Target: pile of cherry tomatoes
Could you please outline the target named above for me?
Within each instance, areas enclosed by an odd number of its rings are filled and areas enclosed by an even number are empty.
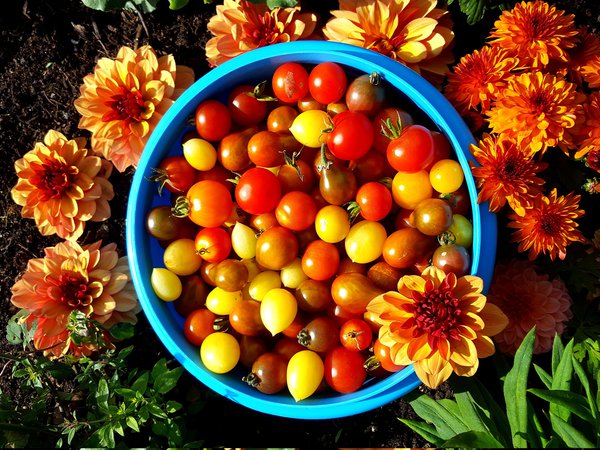
[[[403,369],[390,361],[389,350],[377,338],[377,326],[365,308],[375,296],[394,289],[402,275],[419,274],[429,263],[460,276],[469,271],[473,228],[468,217],[470,206],[461,165],[451,157],[450,144],[442,134],[415,123],[412,114],[389,100],[394,98],[377,73],[352,76],[340,64],[326,62],[311,66],[290,62],[277,67],[271,79],[256,86],[242,84],[231,90],[226,101],[206,99],[196,107],[195,128],[182,135],[182,154],[166,157],[151,177],[171,193],[171,204],[155,207],[147,213],[147,230],[164,247],[164,266],[153,270],[150,281],[157,297],[170,302],[186,320],[182,331],[189,342],[200,347],[200,359],[208,371],[226,373],[241,365],[248,374],[242,379],[263,393],[274,394],[287,389],[297,401],[324,390],[346,393],[358,390],[368,377],[385,375]]]

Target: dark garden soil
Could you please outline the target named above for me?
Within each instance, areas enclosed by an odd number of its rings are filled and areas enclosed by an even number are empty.
[[[214,13],[214,5],[204,5],[202,0],[191,0],[188,6],[178,12],[168,11],[166,0],[159,2],[159,10],[142,17],[131,11],[99,12],[86,8],[77,0],[14,0],[3,3],[0,13],[0,160],[3,168],[0,172],[0,328],[0,354],[14,354],[22,348],[8,344],[3,335],[8,319],[17,311],[10,303],[10,289],[24,270],[29,259],[43,256],[43,248],[59,243],[59,238],[42,237],[31,220],[20,219],[20,208],[11,201],[10,190],[16,182],[13,164],[52,128],[70,137],[89,136],[77,127],[79,116],[73,105],[84,76],[93,70],[96,61],[103,56],[114,57],[122,45],[135,47],[150,43],[159,54],[172,53],[178,63],[193,67],[197,78],[209,70],[205,60],[204,45],[208,38],[205,25]],[[243,446],[364,447],[423,447],[427,443],[400,423],[397,418],[415,418],[407,401],[399,400],[370,412],[347,418],[309,422],[284,419],[257,413],[209,392],[191,376],[184,374],[179,383],[177,395],[189,402],[199,398],[206,402],[189,423],[206,446]],[[111,180],[117,193],[111,203],[112,217],[103,224],[89,223],[79,243],[88,244],[101,239],[106,243],[115,241],[122,252],[125,248],[125,212],[132,170],[122,174],[114,170]],[[158,340],[141,313],[133,342],[135,350],[132,359],[145,369],[161,357],[172,358]],[[458,32],[456,50],[458,56],[481,46],[490,26],[490,22],[468,29],[459,13],[454,12]],[[577,21],[597,32],[600,6],[594,0],[566,0],[553,2],[577,16]],[[10,374],[10,363],[3,359],[0,363],[0,391],[9,394],[17,404],[26,406],[28,400]],[[304,6],[320,13],[322,24],[328,17],[328,11],[337,7],[337,1],[305,2]],[[452,395],[446,384],[433,394],[438,398]],[[135,446],[145,446],[142,438]]]

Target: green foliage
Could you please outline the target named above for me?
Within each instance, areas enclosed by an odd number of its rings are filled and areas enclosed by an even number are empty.
[[[121,9],[139,10],[144,13],[149,13],[155,10],[159,0],[81,0],[84,5],[95,10],[106,11]],[[187,4],[187,0],[169,0],[171,5],[174,4],[182,4],[181,8]]]
[[[28,314],[28,313],[25,309],[20,310],[9,319],[6,330],[6,337],[8,342],[15,345],[21,344],[25,350],[32,340],[37,326],[37,322],[36,320],[30,330],[24,321]]]
[[[504,402],[500,405],[485,387],[475,379],[470,380],[460,377],[452,380],[455,398],[436,401],[426,395],[414,395],[410,402],[417,415],[426,422],[400,419],[404,423],[436,447],[509,448],[530,446],[543,448],[566,447],[594,448],[600,446],[600,417],[599,412],[600,390],[597,376],[585,370],[591,366],[582,364],[574,354],[575,342],[572,338],[565,347],[559,337],[555,338],[549,372],[534,364],[534,368],[545,389],[531,387],[530,370],[535,340],[535,328],[528,333],[515,356],[513,366],[502,379]],[[543,416],[535,413],[541,409]]]
[[[503,2],[498,2],[494,0],[458,0],[458,4],[461,12],[466,15],[468,25],[472,25],[482,20],[488,11],[497,8],[501,10],[506,9],[507,5]],[[448,5],[454,3],[454,0],[448,0]]]

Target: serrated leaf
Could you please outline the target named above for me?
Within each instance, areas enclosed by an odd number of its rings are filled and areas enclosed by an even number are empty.
[[[595,446],[578,430],[558,416],[551,412],[550,415],[553,425],[553,429],[569,448],[595,448]]]
[[[527,391],[552,404],[558,405],[593,425],[597,424],[587,404],[586,398],[580,395],[570,391],[558,390],[545,390],[532,388]]]
[[[456,447],[477,448],[503,448],[502,444],[493,437],[489,433],[477,431],[470,431],[458,434],[441,445],[441,448],[452,448]]]
[[[445,441],[439,435],[436,429],[433,425],[424,422],[407,419],[400,418],[399,420],[408,427],[430,443],[437,447],[438,447]]]
[[[162,394],[167,393],[175,387],[183,371],[183,367],[179,367],[161,374],[157,377],[154,383],[154,387],[156,391]]]
[[[27,325],[21,322],[21,320],[29,315],[29,311],[22,309],[12,316],[9,320],[6,327],[6,338],[8,342],[14,345],[25,344],[29,341],[28,336],[28,332]]]
[[[506,375],[503,388],[507,411],[507,415],[511,430],[512,439],[512,443],[515,448],[527,447],[526,433],[527,435],[527,402],[526,395],[529,370],[531,362],[536,333],[534,326],[528,333],[519,347],[515,355],[513,368]]]
[[[177,10],[182,8],[188,4],[189,2],[189,0],[169,0],[169,8],[172,10]]]
[[[130,416],[129,415],[126,419],[126,425],[130,428],[136,432],[139,432],[139,427],[137,421],[134,417]]]
[[[101,411],[108,412],[108,406],[109,390],[107,381],[103,378],[101,378],[98,383],[98,386],[95,395],[96,402]]]
[[[546,387],[546,388],[551,389],[552,383],[552,376],[546,372],[546,371],[536,364],[532,364],[538,376],[543,383]]]
[[[459,0],[459,6],[461,11],[466,15],[468,24],[472,25],[478,22],[484,17],[488,4],[488,0]]]

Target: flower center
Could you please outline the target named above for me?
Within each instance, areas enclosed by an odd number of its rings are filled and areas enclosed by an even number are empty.
[[[434,337],[445,339],[451,338],[454,339],[459,339],[459,333],[456,327],[461,311],[458,305],[459,301],[453,294],[452,290],[444,287],[443,285],[436,289],[433,288],[433,284],[428,282],[423,293],[413,291],[412,295],[415,302],[415,324],[420,330],[429,334]]]
[[[279,31],[276,26],[276,22],[273,18],[269,13],[265,13],[265,14],[257,17],[258,23],[259,26],[253,30],[251,34],[253,39],[256,41],[258,46],[263,46],[271,44],[276,42],[279,35]]]
[[[41,201],[60,198],[63,194],[71,185],[75,176],[78,172],[77,167],[72,166],[56,161],[50,161],[35,167],[34,168],[35,174],[29,180],[32,185],[36,186],[41,193]]]
[[[532,95],[530,99],[530,104],[534,113],[539,114],[546,112],[549,108],[551,104],[551,96],[545,91],[541,92],[537,92]]]
[[[400,34],[392,38],[384,37],[375,38],[374,42],[366,47],[373,50],[374,50],[387,56],[393,56],[397,50],[403,43],[405,40],[406,34]]]
[[[542,231],[546,234],[552,236],[556,236],[560,232],[561,226],[561,219],[551,212],[546,212],[541,215],[539,222],[539,226]]]
[[[145,111],[143,95],[138,91],[128,91],[126,88],[122,87],[121,92],[112,96],[110,101],[105,102],[105,105],[111,109],[103,115],[102,120],[106,122],[116,120],[126,120],[139,122],[143,120],[142,116]]]
[[[59,284],[61,288],[61,295],[60,300],[74,309],[79,309],[88,306],[92,303],[92,298],[88,293],[88,285],[79,278],[72,275],[62,274],[59,279]]]

